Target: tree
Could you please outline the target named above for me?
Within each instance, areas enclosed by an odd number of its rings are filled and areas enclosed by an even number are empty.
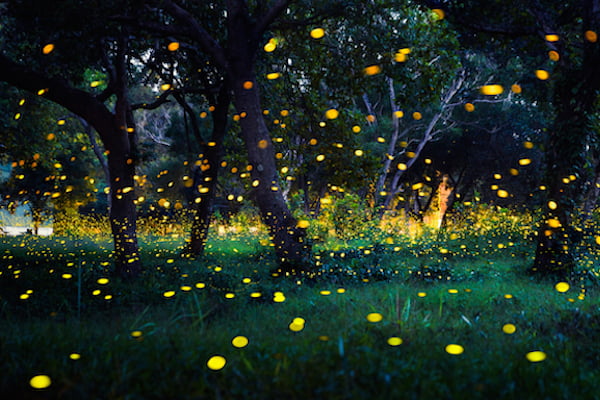
[[[553,118],[549,127],[545,155],[546,175],[545,179],[546,197],[543,220],[539,231],[536,255],[531,271],[546,276],[566,277],[574,270],[576,263],[572,250],[580,235],[573,226],[572,218],[580,201],[586,179],[595,168],[587,168],[589,157],[588,147],[595,132],[590,119],[598,110],[598,92],[600,88],[600,77],[594,71],[600,60],[600,48],[597,41],[597,33],[600,27],[600,2],[592,0],[562,3],[537,0],[529,3],[525,6],[510,2],[494,3],[474,1],[465,2],[445,1],[422,1],[432,7],[443,9],[455,27],[465,33],[465,41],[482,47],[490,39],[517,55],[524,61],[524,74],[531,90],[526,96],[539,101],[541,97]],[[544,45],[547,52],[546,62],[540,57],[523,55],[524,49],[535,49],[540,55]],[[474,31],[480,34],[479,39],[475,38]]]
[[[14,207],[20,203],[29,207],[33,222],[33,233],[37,235],[40,224],[49,217],[54,217],[54,233],[59,235],[66,225],[60,222],[65,214],[93,200],[94,196],[91,180],[93,159],[87,150],[87,142],[84,135],[75,131],[75,126],[63,117],[64,109],[34,96],[25,95],[11,106],[7,106],[2,112],[14,116],[10,124],[4,128],[4,142],[7,147],[3,158],[12,164],[11,176],[3,186],[3,197],[9,208]]]
[[[15,1],[7,4],[3,10],[2,40],[3,48],[0,57],[0,79],[14,86],[45,98],[62,106],[82,118],[98,132],[108,154],[108,167],[110,175],[111,200],[110,219],[115,248],[115,260],[116,274],[124,278],[133,278],[141,273],[141,267],[136,234],[136,212],[133,197],[135,158],[135,130],[128,98],[127,53],[129,49],[128,35],[126,31],[115,25],[108,26],[103,13],[107,12],[107,8],[100,8],[89,11],[99,18],[82,17],[80,8],[72,7],[58,7],[54,4],[32,1]],[[94,65],[105,71],[110,81],[104,92],[100,93],[80,88],[84,71]],[[114,107],[111,111],[106,102],[114,95]],[[53,42],[42,41],[43,37],[55,37]],[[32,60],[27,67],[21,62],[25,59]],[[69,26],[69,31],[56,27],[60,26]],[[82,43],[81,36],[89,40]],[[104,66],[96,60],[104,60]]]

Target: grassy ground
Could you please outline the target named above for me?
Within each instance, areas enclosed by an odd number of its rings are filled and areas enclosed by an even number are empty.
[[[128,399],[240,399],[340,399],[357,398],[436,399],[598,399],[600,375],[600,311],[598,291],[584,275],[558,291],[554,282],[535,282],[523,273],[531,260],[532,246],[527,240],[491,235],[443,240],[394,238],[374,247],[364,243],[318,248],[319,272],[313,277],[270,278],[268,272],[274,265],[268,247],[261,246],[258,239],[247,237],[212,238],[206,256],[197,261],[179,256],[181,241],[145,237],[143,251],[146,272],[139,282],[128,284],[110,279],[110,246],[108,242],[26,237],[0,239],[0,392],[3,398]],[[597,265],[597,253],[590,250],[581,262],[585,265]],[[536,356],[546,358],[542,361],[530,361]]]

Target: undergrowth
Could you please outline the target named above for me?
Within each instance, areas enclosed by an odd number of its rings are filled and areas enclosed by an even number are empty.
[[[487,399],[541,398],[597,399],[600,315],[599,297],[595,279],[598,256],[591,237],[581,257],[581,273],[563,287],[552,281],[534,281],[525,274],[536,248],[527,234],[492,230],[472,236],[458,231],[414,238],[401,234],[383,234],[376,239],[361,237],[325,241],[315,245],[316,270],[310,274],[275,279],[268,273],[276,263],[265,236],[251,232],[212,232],[205,255],[196,259],[183,256],[181,237],[150,235],[141,238],[144,275],[133,284],[112,279],[111,246],[109,240],[66,237],[39,238],[30,236],[0,239],[0,272],[0,392],[5,398],[198,399],[328,398]],[[30,380],[37,375],[47,375],[52,381],[45,389],[32,388]],[[240,335],[248,339],[248,345],[237,348],[231,341]],[[226,364],[216,370],[210,361],[221,355]],[[530,362],[532,355],[544,354],[544,361]]]

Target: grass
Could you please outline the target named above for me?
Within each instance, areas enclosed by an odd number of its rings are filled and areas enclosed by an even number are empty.
[[[110,279],[110,243],[81,239],[20,237],[0,239],[0,368],[0,392],[6,398],[53,399],[205,399],[309,399],[390,398],[417,399],[598,399],[600,315],[598,288],[585,281],[571,282],[568,292],[555,291],[555,282],[536,282],[523,273],[531,259],[533,249],[531,241],[497,234],[441,240],[400,238],[377,245],[362,242],[329,249],[325,243],[318,248],[319,273],[314,277],[273,279],[266,273],[274,266],[272,254],[256,237],[211,237],[205,257],[195,260],[180,257],[180,241],[155,238],[143,241],[144,276],[137,283],[129,284]],[[52,384],[43,390],[30,387],[30,379],[37,375],[48,375]],[[211,370],[206,362],[217,354],[227,360],[223,369]],[[546,360],[532,363],[525,356],[534,350],[545,353]],[[244,336],[250,341],[243,349],[232,346],[233,337]],[[459,344],[465,352],[454,356],[445,350],[448,344]],[[290,330],[290,323],[299,316],[306,321],[298,332]],[[584,263],[597,262],[598,256],[591,245]],[[503,333],[504,324],[515,324],[514,334]],[[369,322],[368,314],[381,314],[381,322]],[[284,302],[273,302],[276,291],[284,294]],[[403,339],[399,346],[387,344],[391,337]],[[99,284],[99,278],[109,278],[108,284]]]

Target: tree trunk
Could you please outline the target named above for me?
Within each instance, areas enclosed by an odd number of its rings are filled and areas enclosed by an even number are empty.
[[[213,208],[216,184],[223,151],[223,142],[227,129],[227,121],[229,109],[231,103],[230,86],[224,81],[214,104],[215,109],[212,113],[213,127],[210,145],[205,146],[204,151],[204,160],[201,165],[195,167],[194,175],[193,191],[197,196],[194,200],[195,215],[192,224],[189,243],[185,250],[188,254],[199,256],[203,254],[208,235]],[[198,191],[201,186],[203,191]]]
[[[555,73],[557,81],[555,86],[553,104],[556,110],[553,124],[549,137],[546,153],[547,172],[546,177],[549,199],[545,211],[544,220],[539,230],[535,260],[529,272],[546,276],[553,276],[566,279],[574,270],[576,263],[572,249],[580,238],[580,234],[571,226],[571,218],[581,197],[582,186],[580,171],[584,170],[586,150],[589,136],[593,133],[589,125],[589,117],[598,111],[597,103],[600,86],[600,76],[597,72],[597,67],[600,63],[600,49],[597,43],[585,42],[582,66],[572,65],[576,61],[562,59]],[[597,32],[600,28],[600,0],[583,0],[583,26],[585,30],[591,29]]]
[[[297,226],[297,221],[291,213],[281,193],[277,168],[271,139],[263,117],[259,95],[252,66],[242,66],[237,68],[238,73],[233,82],[234,104],[241,117],[242,134],[247,150],[249,163],[252,167],[252,175],[254,190],[254,196],[263,221],[267,226],[274,245],[281,272],[292,273],[309,269],[309,257],[311,249],[306,237],[306,229]]]
[[[600,163],[597,163],[596,170],[593,182],[590,184],[592,185],[587,192],[585,199],[583,210],[584,219],[588,220],[592,218],[593,213],[597,206],[600,195]]]
[[[134,202],[134,164],[129,155],[114,151],[109,153],[108,158],[109,171],[111,178],[110,192],[111,198],[111,205],[109,217],[114,243],[115,257],[115,273],[122,278],[129,279],[137,277],[142,270],[138,247],[136,229],[136,210]]]
[[[109,216],[115,249],[115,275],[128,279],[136,277],[142,270],[136,234],[136,212],[134,202],[134,166],[132,142],[135,136],[127,129],[127,114],[129,105],[126,98],[126,83],[123,52],[119,51],[121,59],[117,63],[120,67],[116,108],[115,113],[111,112],[103,102],[90,93],[69,86],[62,80],[42,75],[12,61],[0,54],[0,79],[16,87],[36,93],[42,88],[46,89],[44,97],[62,106],[86,120],[98,133],[108,154],[108,162],[112,205]]]

